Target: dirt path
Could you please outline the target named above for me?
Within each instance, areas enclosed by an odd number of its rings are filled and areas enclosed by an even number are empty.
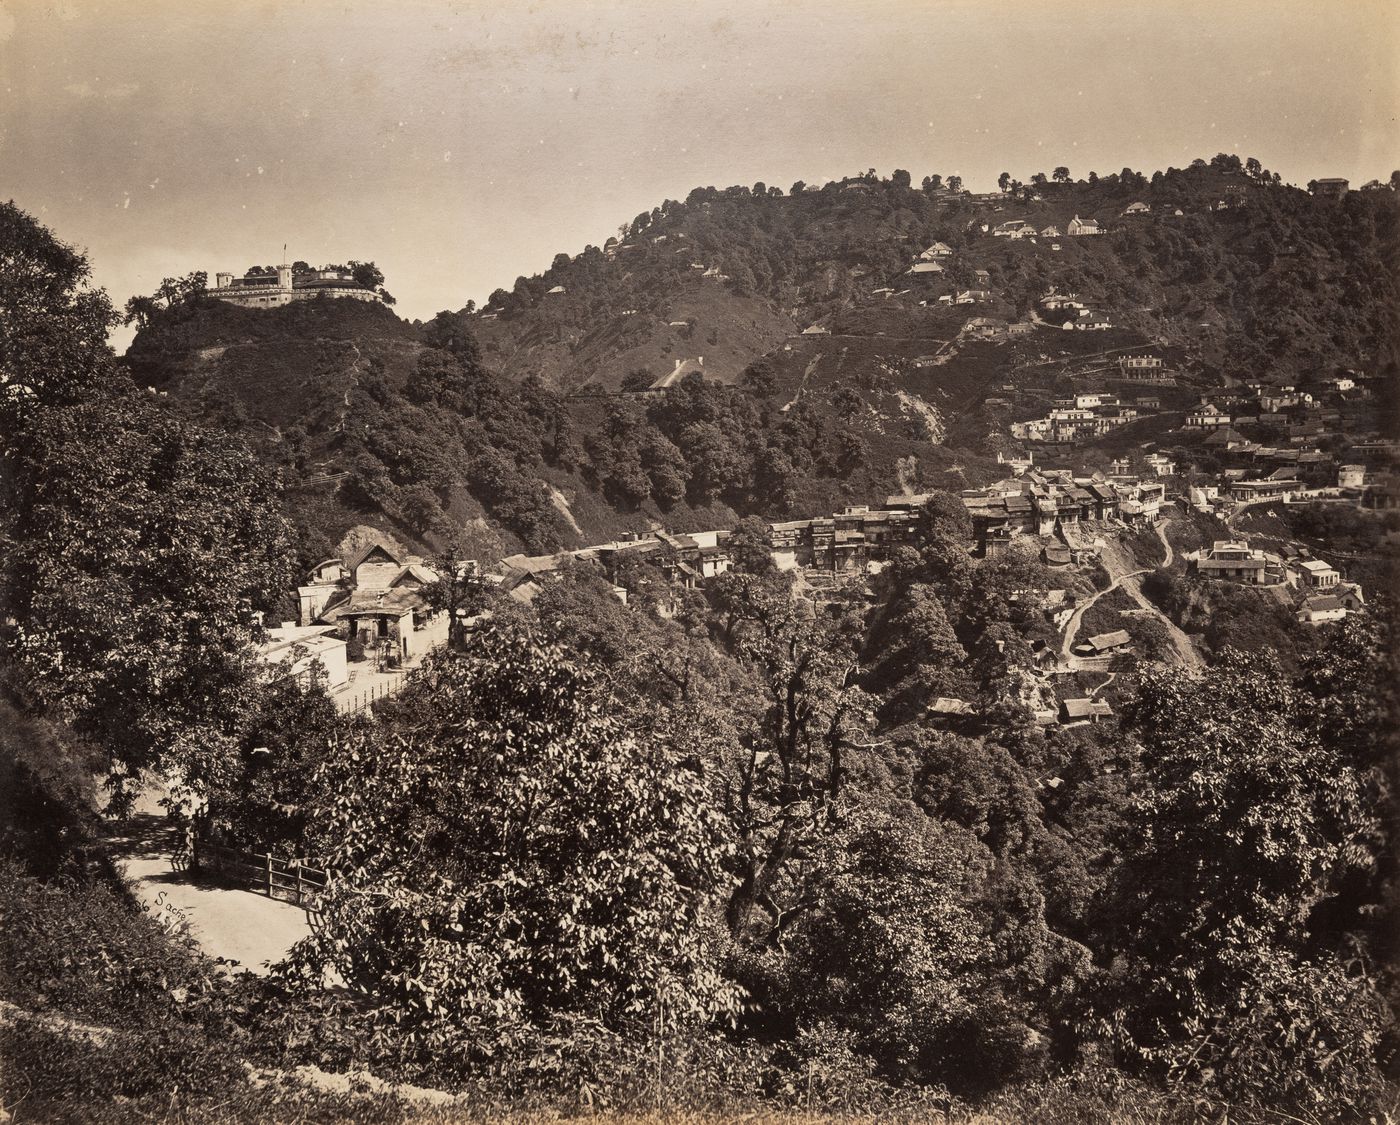
[[[1084,668],[1084,660],[1074,655],[1072,649],[1078,634],[1084,613],[1101,597],[1120,587],[1124,590],[1142,611],[1160,621],[1169,635],[1177,664],[1197,672],[1205,667],[1205,661],[1190,638],[1141,592],[1141,577],[1156,568],[1140,568],[1113,576],[1113,584],[1095,594],[1078,607],[1068,623],[1061,649],[1061,664],[1066,671],[1078,671]],[[1164,548],[1164,558],[1160,566],[1169,567],[1174,560],[1174,552],[1167,535],[1168,519],[1156,525],[1154,529]],[[1113,570],[1113,555],[1106,555],[1104,561],[1112,576]]]
[[[265,975],[270,964],[283,959],[293,944],[310,933],[306,912],[299,907],[246,891],[196,881],[175,867],[174,856],[180,843],[177,831],[158,804],[159,792],[149,789],[139,800],[131,818],[114,825],[107,844],[114,865],[140,904],[165,927],[175,933],[185,928],[207,954],[236,963],[238,968]]]
[[[817,353],[805,368],[803,377],[792,399],[780,408],[780,412],[785,413],[800,400],[807,387],[809,381],[823,357],[823,353]]]
[[[1061,661],[1071,671],[1079,670],[1078,658],[1071,651],[1081,625],[1084,613],[1101,598],[1119,587],[1125,579],[1146,573],[1146,569],[1126,573],[1114,578],[1110,585],[1092,595],[1076,608],[1068,622],[1061,649]]]

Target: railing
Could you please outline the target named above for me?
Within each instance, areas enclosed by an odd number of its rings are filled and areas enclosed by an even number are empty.
[[[406,679],[406,674],[391,681],[384,681],[373,685],[358,692],[341,695],[334,697],[335,706],[342,713],[353,713],[367,709],[377,702],[400,690]]]
[[[215,874],[248,890],[297,905],[313,912],[318,908],[321,895],[327,890],[330,880],[327,871],[304,866],[297,862],[278,860],[270,855],[243,851],[203,840],[195,840],[195,866]]]

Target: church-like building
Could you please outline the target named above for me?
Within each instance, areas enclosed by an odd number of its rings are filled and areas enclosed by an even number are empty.
[[[239,277],[229,272],[217,272],[215,286],[207,291],[208,296],[246,307],[267,308],[282,306],[294,301],[321,297],[383,302],[380,294],[356,282],[349,271],[333,269],[294,270],[292,265],[277,266],[275,274],[251,274]]]

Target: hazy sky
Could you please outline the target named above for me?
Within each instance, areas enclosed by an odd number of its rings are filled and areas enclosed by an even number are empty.
[[[1255,156],[1292,183],[1332,174],[1360,182],[1400,168],[1400,5],[1391,0],[1079,0],[1071,5],[1048,0],[469,0],[0,0],[0,191],[91,254],[97,278],[119,303],[171,274],[273,263],[282,253],[313,262],[376,259],[407,317],[428,317],[547,266],[554,253],[601,243],[622,222],[697,185],[815,182],[872,168],[961,174],[969,187],[990,188],[1003,168],[1021,179],[1064,163],[1074,172],[1158,169],[1222,151]]]

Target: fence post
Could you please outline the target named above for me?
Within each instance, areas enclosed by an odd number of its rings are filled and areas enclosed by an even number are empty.
[[[265,858],[266,893],[269,898],[273,898],[273,878],[272,865],[273,861],[270,853],[267,853]]]
[[[301,906],[303,901],[302,888],[302,866],[299,861],[295,866],[295,886],[296,902],[298,906]]]

